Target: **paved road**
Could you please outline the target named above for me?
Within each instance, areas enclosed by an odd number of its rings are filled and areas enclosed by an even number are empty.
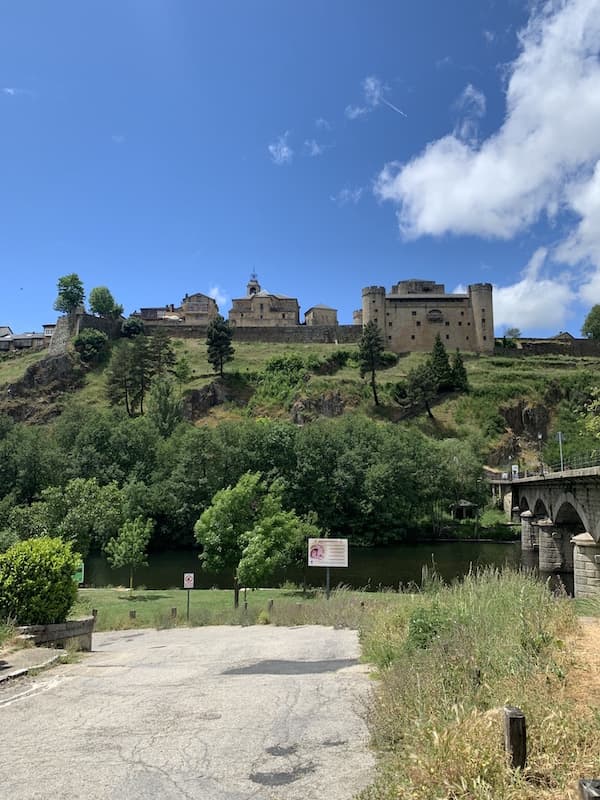
[[[372,763],[362,711],[369,686],[365,668],[358,664],[358,644],[355,632],[312,626],[288,628],[256,626],[113,632],[94,635],[94,652],[76,664],[60,666],[35,678],[23,679],[0,690],[0,796],[14,800],[27,800],[58,797],[117,800],[250,800],[348,800],[370,781]]]

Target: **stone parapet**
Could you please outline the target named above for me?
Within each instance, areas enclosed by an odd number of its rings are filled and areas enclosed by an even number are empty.
[[[95,623],[95,617],[91,617],[58,623],[43,625],[22,626],[18,628],[19,637],[36,645],[43,645],[63,648],[68,645],[74,646],[75,650],[92,651],[92,636]]]
[[[600,600],[600,543],[596,542],[590,534],[586,532],[574,536],[571,540],[574,546],[574,577],[575,597]]]

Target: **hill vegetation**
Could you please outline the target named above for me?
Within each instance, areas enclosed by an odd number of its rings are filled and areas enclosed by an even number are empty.
[[[217,491],[233,485],[247,472],[260,473],[268,484],[278,478],[283,486],[283,509],[313,516],[320,529],[368,545],[439,533],[448,523],[450,506],[463,498],[480,504],[486,499],[481,480],[484,463],[506,470],[510,461],[528,469],[559,461],[555,432],[563,431],[566,461],[598,447],[596,359],[561,356],[518,357],[461,355],[458,360],[439,355],[378,353],[375,374],[378,404],[374,403],[372,370],[364,370],[358,346],[258,344],[234,342],[235,351],[221,378],[210,371],[205,341],[134,336],[113,344],[110,360],[93,358],[93,342],[85,345],[86,362],[73,350],[57,368],[39,352],[0,359],[0,544],[59,530],[81,552],[105,547],[126,523],[139,519],[153,521],[151,548],[194,544],[193,527]],[[114,511],[108,530],[91,522],[72,531],[60,511],[67,497],[86,497],[87,508],[107,508],[107,491]]]

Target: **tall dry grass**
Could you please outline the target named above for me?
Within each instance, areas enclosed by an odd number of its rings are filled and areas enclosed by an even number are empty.
[[[383,606],[364,621],[361,634],[364,657],[380,668],[368,716],[374,744],[382,755],[380,772],[374,785],[361,796],[364,800],[524,800],[536,798],[577,798],[576,779],[600,775],[600,714],[598,709],[574,701],[568,689],[571,658],[564,642],[578,628],[572,601],[553,596],[546,585],[523,573],[488,570],[470,575],[462,582],[446,588],[433,581],[428,590],[397,608]],[[502,707],[506,704],[520,706],[527,716],[529,753],[528,764],[523,772],[510,770],[504,752],[502,730]]]

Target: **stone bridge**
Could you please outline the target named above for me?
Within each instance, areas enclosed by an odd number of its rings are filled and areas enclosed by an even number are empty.
[[[600,467],[590,467],[515,479],[511,480],[512,496],[511,501],[513,518],[521,517],[521,542],[523,551],[538,551],[540,570],[546,572],[574,572],[575,597],[600,598]]]

